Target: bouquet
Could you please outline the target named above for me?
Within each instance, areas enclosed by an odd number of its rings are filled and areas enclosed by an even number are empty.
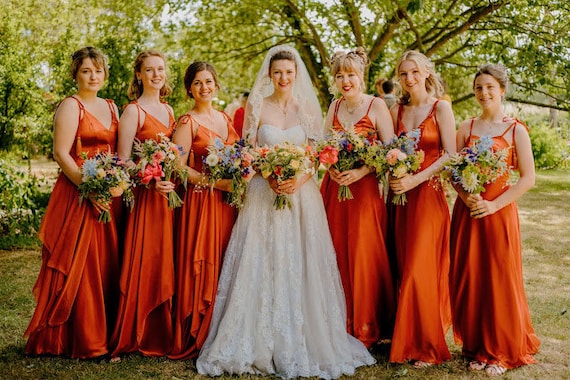
[[[385,167],[384,171],[387,171],[391,177],[400,178],[406,175],[414,172],[420,168],[421,164],[424,160],[424,154],[423,150],[417,150],[417,145],[419,141],[421,132],[419,129],[415,129],[406,134],[404,133],[390,141],[384,148],[386,152],[385,159]],[[392,203],[398,205],[405,205],[408,201],[405,193],[401,194],[393,194]]]
[[[286,142],[272,147],[265,146],[256,149],[254,165],[255,169],[265,178],[271,176],[279,181],[283,181],[304,173],[313,173],[313,165],[314,154],[309,146],[304,147]],[[274,207],[278,210],[283,209],[286,207],[291,208],[292,205],[287,195],[283,194],[278,194],[274,202]]]
[[[226,146],[220,138],[216,137],[213,142],[208,148],[208,154],[204,160],[204,162],[209,170],[208,181],[211,188],[213,188],[215,182],[221,179],[231,179],[231,187],[232,191],[228,193],[226,199],[227,203],[239,209],[243,207],[248,181],[252,178],[255,173],[253,166],[253,155],[250,147],[246,146],[245,140],[241,139],[232,145]]]
[[[508,148],[502,149],[495,151],[492,149],[493,141],[491,136],[485,135],[479,138],[473,145],[465,147],[460,151],[450,156],[449,160],[444,165],[443,170],[440,176],[443,181],[447,181],[454,185],[459,185],[467,192],[471,194],[478,194],[485,191],[485,185],[492,183],[497,179],[509,171],[507,163]]]
[[[362,166],[364,163],[364,158],[370,143],[365,137],[355,132],[353,128],[341,131],[331,131],[328,137],[317,145],[317,156],[320,163],[324,164],[328,168],[333,167],[341,172]],[[348,185],[340,185],[338,191],[338,200],[341,201],[354,198]]]
[[[91,158],[85,160],[81,168],[82,182],[78,187],[80,192],[80,203],[85,198],[91,196],[99,202],[110,205],[113,197],[121,197],[132,210],[134,203],[133,184],[127,170],[117,155],[114,155],[109,151],[98,153]],[[97,220],[102,223],[106,223],[112,220],[110,212],[105,210],[100,213]],[[83,152],[83,158],[86,158]]]
[[[171,142],[169,138],[161,133],[157,135],[157,140],[152,139],[148,139],[143,142],[135,138],[133,149],[133,160],[136,164],[134,168],[134,176],[137,183],[150,187],[152,181],[159,181],[163,180],[168,181],[178,179],[183,183],[185,188],[187,185],[188,171],[184,168],[179,167],[179,159],[182,154],[181,147]],[[168,192],[168,207],[173,208],[180,207],[183,203],[176,191]]]

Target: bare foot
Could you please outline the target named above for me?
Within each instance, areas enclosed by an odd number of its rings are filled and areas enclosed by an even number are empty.
[[[117,363],[121,362],[121,359],[118,355],[117,357],[113,357],[110,359],[110,363]]]

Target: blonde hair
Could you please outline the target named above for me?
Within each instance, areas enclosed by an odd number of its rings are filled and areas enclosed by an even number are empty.
[[[359,47],[355,50],[346,53],[342,52],[337,52],[330,58],[330,71],[333,77],[334,78],[338,72],[342,71],[347,72],[357,72],[361,82],[361,91],[365,91],[364,80],[364,75],[366,67],[369,62],[369,60],[365,50],[363,47]],[[330,89],[332,93],[336,94],[338,91],[334,85]]]
[[[437,98],[439,98],[443,95],[444,91],[443,87],[438,75],[435,70],[435,65],[423,54],[414,50],[410,50],[403,53],[398,59],[396,65],[396,72],[398,75],[401,64],[405,61],[411,61],[415,63],[420,71],[424,73],[428,73],[429,75],[425,82],[426,91]],[[402,95],[399,101],[402,104],[407,104],[410,99],[410,94],[405,90],[404,86],[401,86]]]
[[[139,98],[142,94],[144,89],[142,83],[137,79],[136,74],[141,72],[142,65],[145,59],[152,56],[158,57],[162,59],[164,63],[166,69],[166,60],[164,54],[156,50],[151,49],[142,52],[138,54],[133,65],[133,77],[130,84],[127,95],[131,99],[135,99]],[[160,90],[160,97],[162,98],[167,96],[172,93],[172,89],[166,80],[164,86]]]

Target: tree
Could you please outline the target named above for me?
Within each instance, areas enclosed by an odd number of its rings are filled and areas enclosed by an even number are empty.
[[[529,0],[479,0],[468,2],[453,0],[408,0],[376,1],[360,0],[310,1],[276,0],[272,1],[248,0],[237,2],[230,0],[210,0],[196,3],[187,9],[192,16],[177,37],[187,56],[198,56],[216,63],[232,86],[236,86],[237,78],[252,78],[251,72],[259,63],[259,57],[275,44],[288,43],[295,45],[305,62],[324,106],[329,102],[327,65],[329,57],[337,49],[348,49],[363,45],[367,49],[371,64],[366,75],[370,88],[377,76],[392,76],[396,59],[404,50],[415,49],[423,52],[435,62],[441,74],[448,79],[456,104],[471,98],[471,82],[476,66],[485,62],[497,62],[505,64],[511,71],[516,88],[510,97],[515,101],[566,110],[570,110],[569,83],[565,83],[569,70],[570,44],[568,39],[558,37],[568,35],[569,6],[563,1]]]

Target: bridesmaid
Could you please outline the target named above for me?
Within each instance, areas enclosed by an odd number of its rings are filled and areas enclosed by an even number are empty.
[[[173,211],[168,208],[167,193],[174,190],[174,184],[169,181],[157,181],[151,189],[139,185],[135,190],[135,207],[127,217],[124,239],[124,252],[120,282],[120,296],[118,320],[112,337],[114,361],[119,361],[118,355],[137,351],[146,356],[164,356],[170,351],[172,336],[171,307],[174,290],[173,245]],[[172,92],[167,82],[165,55],[157,51],[149,50],[140,53],[134,62],[134,74],[128,93],[129,97],[137,99],[126,106],[120,120],[118,152],[121,159],[130,160],[134,138],[144,141],[148,139],[156,139],[160,132],[170,138],[174,130],[175,122],[172,108],[161,100]]]
[[[437,100],[443,90],[433,65],[424,54],[414,51],[407,51],[397,60],[396,71],[402,90],[402,98],[391,109],[397,135],[419,129],[421,135],[418,148],[424,151],[425,159],[418,171],[402,178],[389,180],[391,189],[395,194],[407,193],[407,204],[403,206],[391,205],[391,224],[394,232],[392,236],[398,271],[398,306],[389,362],[401,363],[410,359],[418,369],[451,359],[444,335],[451,325],[448,282],[449,264],[449,229],[450,223],[449,210],[444,192],[436,187],[430,178],[441,170],[443,163],[455,150],[455,123],[450,103]]]
[[[482,135],[492,135],[495,149],[509,148],[508,164],[511,168],[518,169],[519,179],[515,185],[508,186],[508,174],[486,187],[482,194],[469,194],[459,189],[453,212],[451,231],[451,267],[450,284],[454,334],[457,342],[463,345],[462,355],[471,361],[468,368],[472,370],[484,370],[491,376],[503,375],[508,369],[536,362],[531,356],[537,352],[540,344],[532,326],[523,282],[520,228],[516,200],[534,185],[535,173],[530,139],[525,125],[503,113],[502,100],[507,89],[508,80],[505,68],[500,65],[487,64],[480,67],[475,76],[473,87],[476,99],[482,109],[481,115],[461,123],[457,135],[458,149],[471,145]]]
[[[99,98],[97,94],[108,77],[107,59],[102,52],[92,47],[85,47],[72,54],[71,75],[78,88],[77,94],[63,100],[56,110],[54,121],[54,157],[61,170],[53,190],[39,233],[39,238],[43,242],[41,270],[33,291],[38,304],[25,334],[29,338],[25,348],[27,354],[42,354],[63,355],[75,358],[94,358],[109,353],[108,338],[115,322],[119,266],[118,240],[115,222],[119,217],[121,206],[120,199],[113,201],[111,205],[101,203],[92,198],[79,204],[79,192],[77,186],[82,182],[81,167],[83,163],[82,152],[91,157],[99,151],[116,151],[118,123],[118,110],[113,101]],[[100,224],[96,219],[101,211],[112,209],[112,222]]]
[[[203,160],[208,154],[207,149],[216,137],[222,139],[224,144],[231,145],[239,139],[228,115],[213,108],[212,101],[219,86],[217,74],[212,64],[198,61],[193,63],[187,68],[184,78],[185,89],[189,97],[194,100],[194,105],[186,114],[179,118],[173,141],[182,146],[184,153],[180,161],[189,171],[189,186],[184,198],[184,204],[176,213],[175,249],[176,275],[176,294],[174,314],[174,345],[169,357],[173,359],[183,359],[196,357],[208,334],[222,261],[236,216],[236,210],[224,202],[225,192],[231,191],[231,183],[228,179],[217,181],[212,192],[202,187],[208,182],[203,170]]]
[[[387,220],[387,212],[384,200],[380,196],[377,179],[369,166],[362,166],[358,168],[341,172],[332,167],[323,179],[321,190],[336,254],[347,306],[347,331],[361,341],[368,349],[383,339],[389,339],[392,334],[396,306],[393,278],[386,246]],[[363,49],[359,48],[349,53],[336,53],[331,60],[331,73],[334,78],[336,89],[343,96],[331,104],[324,127],[341,131],[348,126],[354,126],[355,131],[370,140],[380,140],[387,143],[393,136],[392,121],[387,107],[381,98],[364,94],[365,87],[364,72],[368,59]],[[338,201],[339,185],[350,185],[354,200]]]

